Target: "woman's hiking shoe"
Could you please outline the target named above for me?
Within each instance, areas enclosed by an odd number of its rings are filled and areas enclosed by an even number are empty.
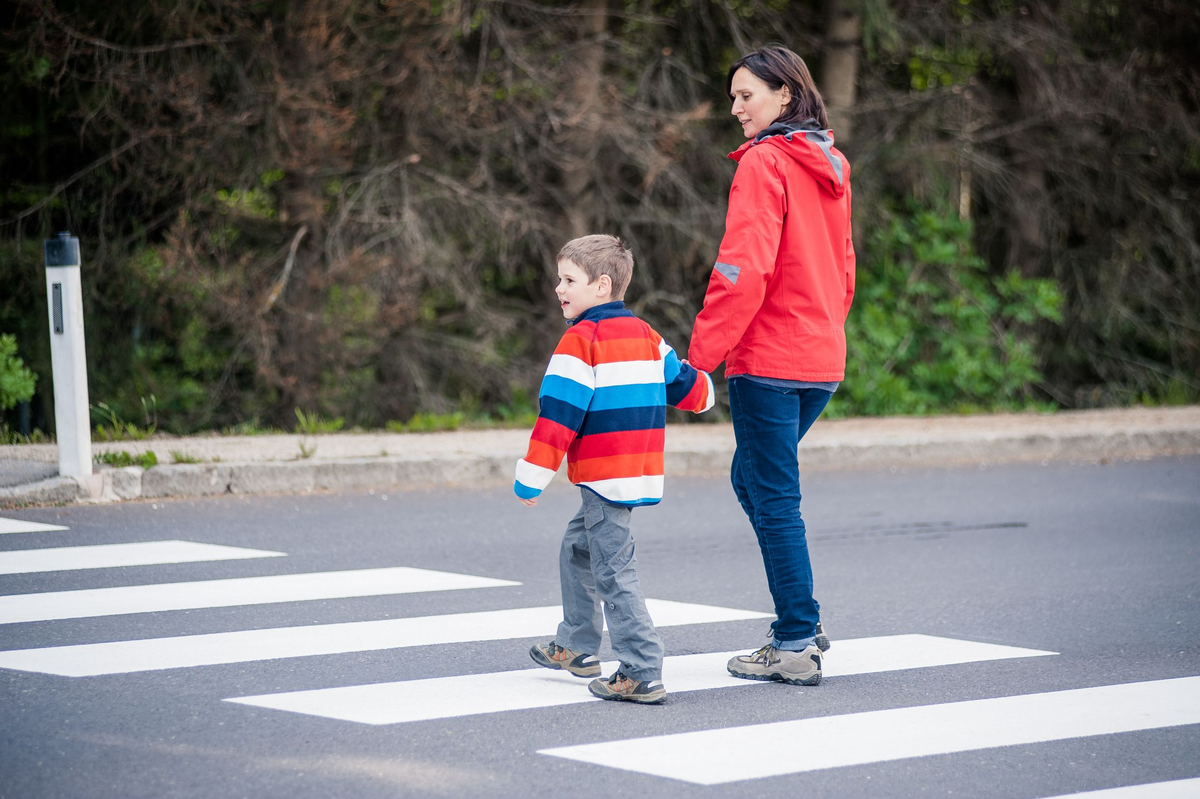
[[[778,650],[770,644],[750,654],[736,656],[729,661],[727,667],[730,674],[738,678],[767,681],[780,681],[795,685],[816,686],[821,680],[821,652],[817,646],[810,646],[801,651]]]
[[[822,653],[828,651],[831,647],[831,642],[829,636],[824,632],[822,622],[818,620],[815,630],[815,644]],[[774,627],[769,627],[767,633],[767,638],[773,641],[775,637]]]
[[[593,695],[606,700],[621,700],[647,704],[659,704],[666,701],[667,694],[661,680],[656,680],[639,682],[628,677],[618,670],[608,680],[596,679],[589,684],[589,690]]]
[[[816,626],[815,637],[815,644],[822,653],[823,653],[829,650],[831,646],[830,638],[823,630],[822,622],[818,621]]]
[[[577,653],[559,646],[554,640],[546,644],[536,645],[530,649],[530,655],[534,662],[546,668],[564,670],[576,676],[583,678],[598,677],[601,673],[600,663],[597,657],[592,655]]]

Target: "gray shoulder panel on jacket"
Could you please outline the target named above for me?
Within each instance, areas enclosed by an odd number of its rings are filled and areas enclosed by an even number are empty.
[[[822,151],[830,163],[835,173],[839,186],[843,184],[843,166],[841,160],[834,156],[831,151],[833,144],[833,139],[821,132],[807,132],[805,135],[808,140],[818,146]]]
[[[741,270],[740,267],[720,262],[716,262],[713,269],[726,277],[731,283],[736,284]]]

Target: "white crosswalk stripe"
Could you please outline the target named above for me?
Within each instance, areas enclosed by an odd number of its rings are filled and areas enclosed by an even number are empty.
[[[537,669],[395,682],[233,698],[226,701],[367,724],[390,724],[600,701],[587,692],[584,681],[565,672]],[[920,635],[903,635],[837,641],[837,657],[826,661],[825,677],[832,677],[1055,654],[1051,652]],[[662,680],[672,694],[709,689],[766,686],[770,684],[734,678],[726,672],[726,662],[740,651],[666,657]],[[618,666],[616,662],[603,664],[604,674],[610,674]]]
[[[19,650],[0,651],[0,668],[78,677],[388,649],[470,641],[483,641],[552,635],[561,619],[561,606],[551,606],[358,622],[305,626]],[[766,613],[713,606],[647,599],[647,606],[657,627],[768,618]]]
[[[174,540],[145,542],[33,549],[0,552],[0,574],[14,574],[152,565],[191,563],[197,562],[285,556],[282,552]]]
[[[1200,778],[1188,779],[1144,784],[1050,797],[1047,799],[1195,799],[1200,796]]]
[[[0,624],[166,611],[280,603],[309,600],[376,596],[511,586],[521,583],[484,577],[407,567],[384,568],[238,578],[0,596]]]
[[[710,785],[842,767],[1008,746],[1195,724],[1200,724],[1200,677],[1182,678],[904,708],[622,740],[539,750],[542,754],[703,785]]]
[[[59,531],[64,531],[70,528],[58,525],[31,522],[25,520],[0,517],[0,534],[8,534],[42,532]]]

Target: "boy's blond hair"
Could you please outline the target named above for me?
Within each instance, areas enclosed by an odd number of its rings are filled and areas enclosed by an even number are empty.
[[[558,253],[557,262],[570,260],[587,274],[589,283],[595,282],[601,275],[608,275],[612,283],[612,300],[623,300],[625,292],[630,282],[634,263],[631,252],[625,243],[617,237],[605,234],[594,234],[574,239],[566,243]]]

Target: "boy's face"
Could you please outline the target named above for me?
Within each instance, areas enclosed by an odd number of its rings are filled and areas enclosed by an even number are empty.
[[[559,280],[555,290],[563,311],[564,317],[569,320],[575,319],[588,309],[611,301],[611,278],[607,275],[601,275],[596,281],[589,283],[587,273],[570,259],[558,262],[558,272]]]

